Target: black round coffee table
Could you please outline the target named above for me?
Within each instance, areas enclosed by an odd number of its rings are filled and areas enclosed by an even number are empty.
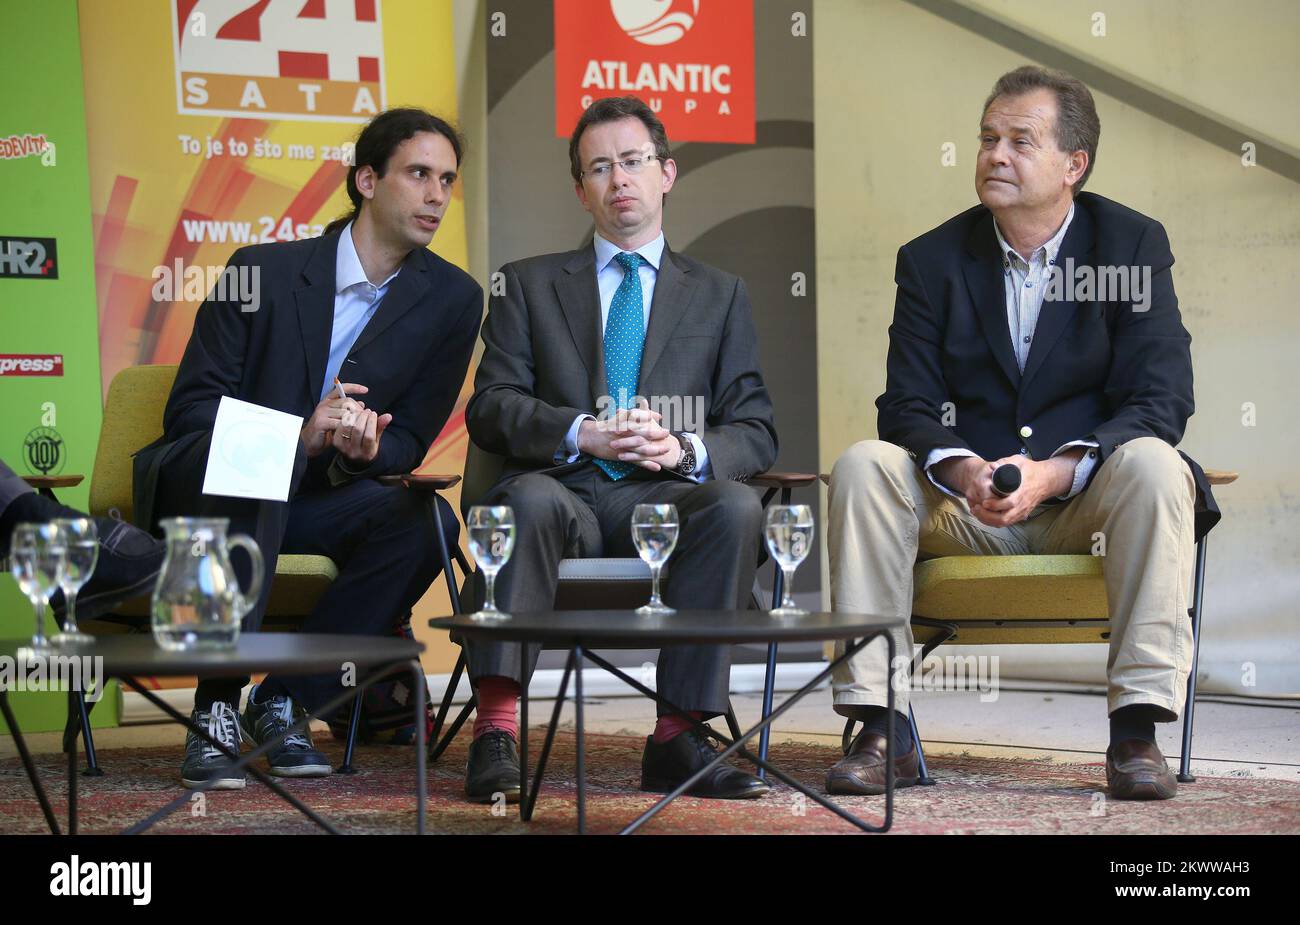
[[[65,749],[68,753],[68,834],[76,834],[76,787],[77,741],[80,719],[76,696],[94,681],[100,693],[107,679],[118,678],[171,718],[222,751],[232,762],[232,771],[245,770],[325,830],[336,835],[338,830],[251,763],[287,737],[304,730],[311,717],[304,718],[275,740],[269,740],[241,757],[234,754],[139,682],[136,678],[226,674],[238,676],[262,671],[296,675],[352,670],[356,684],[317,710],[316,715],[327,716],[351,699],[358,703],[367,687],[404,670],[412,675],[417,771],[417,833],[424,833],[426,796],[425,739],[425,678],[419,659],[423,643],[391,637],[285,633],[244,633],[230,650],[170,652],[159,647],[150,633],[97,637],[90,643],[56,647],[48,654],[64,658],[68,679],[75,659],[78,683],[68,688],[69,726],[65,734]],[[4,691],[0,687],[0,707],[52,833],[59,834],[58,826]],[[177,798],[123,834],[138,834],[190,801],[193,793],[209,789],[211,783],[182,792]],[[0,658],[14,659],[27,640],[0,640]],[[48,661],[47,677],[56,663]]]
[[[630,610],[514,612],[506,619],[476,620],[470,614],[430,619],[430,627],[451,631],[454,637],[500,643],[535,644],[570,651],[531,788],[528,779],[528,684],[521,684],[520,763],[521,774],[520,815],[525,821],[531,818],[572,674],[574,690],[577,772],[577,831],[585,831],[585,763],[581,665],[586,660],[610,673],[671,712],[702,728],[704,724],[590,650],[594,648],[659,648],[665,645],[767,643],[846,640],[846,649],[821,672],[746,732],[732,738],[714,734],[725,746],[711,762],[623,829],[622,834],[631,834],[715,767],[736,753],[864,831],[885,832],[892,826],[894,778],[893,744],[894,694],[892,683],[887,692],[889,724],[886,759],[885,815],[881,825],[871,825],[818,793],[811,790],[745,748],[745,743],[768,728],[775,720],[878,636],[886,639],[889,661],[892,665],[896,649],[888,631],[904,627],[903,618],[845,613],[815,613],[781,618],[759,610],[683,610],[665,616],[641,616]]]

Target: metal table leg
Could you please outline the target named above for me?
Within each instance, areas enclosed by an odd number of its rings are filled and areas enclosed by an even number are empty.
[[[14,739],[22,764],[32,786],[51,834],[57,835],[62,834],[45,791],[42,785],[33,761],[7,697],[7,691],[0,687],[0,710]]]

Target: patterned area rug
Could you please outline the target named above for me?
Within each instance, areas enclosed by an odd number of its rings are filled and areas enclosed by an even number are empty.
[[[909,788],[897,794],[893,832],[917,834],[1003,833],[1008,834],[1267,834],[1300,832],[1300,785],[1291,782],[1237,777],[1200,777],[1195,784],[1183,785],[1176,800],[1157,803],[1130,803],[1104,799],[1104,766],[1001,758],[936,756],[930,766],[938,786]],[[468,737],[462,734],[429,773],[429,832],[452,834],[568,834],[576,827],[574,739],[570,728],[558,737],[533,822],[521,823],[514,807],[467,804],[461,798]],[[286,782],[289,790],[343,831],[358,833],[407,833],[415,831],[414,758],[410,747],[376,746],[358,748],[358,775]],[[106,776],[80,779],[78,810],[82,833],[114,833],[145,817],[178,795],[179,748],[110,749],[100,754]],[[786,786],[776,786],[764,799],[747,801],[676,800],[642,830],[660,834],[852,834],[857,829]],[[151,831],[164,833],[247,834],[306,834],[320,830],[251,778],[245,791],[209,793],[193,800]],[[654,797],[637,791],[642,738],[622,735],[587,736],[588,797],[586,822],[591,833],[614,833],[652,805]],[[39,807],[17,758],[0,761],[0,833],[45,832]],[[790,742],[773,746],[772,760],[787,773],[821,793],[825,770],[838,756],[837,748]],[[40,774],[62,821],[67,809],[62,755],[38,756]],[[884,798],[836,798],[839,804],[869,821],[879,821]],[[343,749],[323,734],[317,741],[337,766]],[[534,763],[544,730],[529,733]]]

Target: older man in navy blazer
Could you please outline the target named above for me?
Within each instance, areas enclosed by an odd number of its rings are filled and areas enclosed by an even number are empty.
[[[918,556],[1091,552],[1105,538],[1104,572],[1111,622],[1108,698],[1111,736],[1106,768],[1111,795],[1119,798],[1153,799],[1173,797],[1177,783],[1155,743],[1154,723],[1174,721],[1183,708],[1193,649],[1187,607],[1193,539],[1219,518],[1202,470],[1174,449],[1193,410],[1190,338],[1181,321],[1170,270],[1173,258],[1161,224],[1100,196],[1080,192],[1095,161],[1100,125],[1089,90],[1069,75],[1026,66],[1001,77],[985,105],[975,183],[981,203],[904,246],[898,254],[896,308],[890,332],[886,391],[877,399],[879,440],[858,442],[835,464],[830,489],[829,547],[833,606],[836,610],[910,615],[913,564]],[[827,790],[838,793],[880,793],[885,779],[886,683],[902,667],[885,665],[883,645],[871,645],[833,678],[835,710],[865,723],[846,755],[828,774]],[[898,786],[915,784],[919,762],[905,714],[897,721],[896,765]],[[1005,497],[994,492],[991,473],[1008,463],[1020,469],[1021,487]],[[913,649],[910,629],[895,638],[904,667]]]

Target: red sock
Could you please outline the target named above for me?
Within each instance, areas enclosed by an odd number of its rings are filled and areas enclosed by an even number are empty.
[[[476,686],[477,702],[477,709],[472,738],[476,740],[485,733],[492,730],[505,731],[517,740],[518,728],[516,710],[520,689],[519,684],[511,678],[500,676],[487,676],[479,679]]]
[[[660,716],[657,721],[653,736],[655,744],[665,744],[681,733],[693,727],[692,723],[681,715],[673,714]],[[689,715],[699,722],[703,719],[703,713],[695,711],[690,711]]]

